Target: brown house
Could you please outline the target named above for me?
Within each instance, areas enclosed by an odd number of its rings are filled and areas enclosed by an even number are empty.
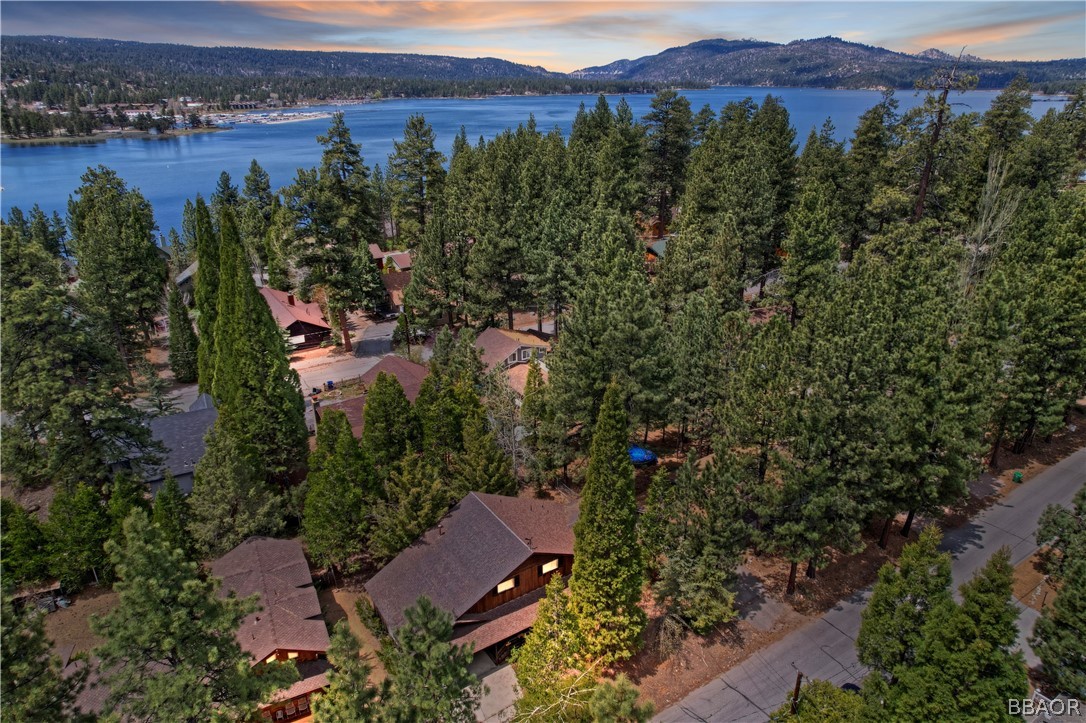
[[[428,367],[394,355],[386,355],[373,367],[360,377],[363,387],[366,391],[374,384],[379,374],[384,373],[391,375],[400,383],[408,400],[413,404],[418,396],[423,381],[429,373]],[[339,410],[345,413],[354,435],[360,439],[364,423],[364,413],[366,394],[341,401],[324,402],[317,399],[314,406],[319,420],[321,415],[328,410]]]
[[[269,287],[261,287],[259,290],[269,307],[278,325],[288,333],[291,346],[298,348],[315,346],[328,339],[332,329],[323,316],[319,304],[301,302],[293,294],[276,290]]]
[[[300,680],[261,706],[262,719],[274,721],[292,720],[310,715],[310,698],[328,685],[326,652],[329,646],[329,637],[310,571],[300,544],[292,541],[253,536],[211,564],[212,574],[222,579],[220,594],[224,597],[232,593],[242,598],[258,593],[262,609],[242,620],[237,636],[241,649],[249,654],[253,667],[276,661],[293,660],[301,676]]]
[[[497,660],[504,660],[514,643],[533,625],[546,584],[553,575],[570,575],[573,561],[573,525],[579,512],[574,505],[472,492],[466,496],[433,528],[395,558],[366,584],[366,590],[393,637],[405,621],[404,612],[423,595],[454,617],[453,644],[472,645],[476,652],[485,650]]]
[[[550,335],[530,330],[512,330],[489,327],[479,334],[475,344],[481,350],[481,359],[488,370],[496,366],[509,368],[517,364],[528,363],[534,353],[541,362],[550,349]]]

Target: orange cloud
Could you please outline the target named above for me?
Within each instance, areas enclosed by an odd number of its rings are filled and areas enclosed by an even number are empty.
[[[1006,21],[975,26],[975,27],[944,31],[911,37],[906,42],[911,44],[913,50],[921,50],[934,47],[939,49],[967,47],[974,55],[983,51],[981,46],[1004,43],[1033,35],[1039,30],[1047,26],[1072,20],[1082,21],[1083,12],[1075,12],[1041,18]]]

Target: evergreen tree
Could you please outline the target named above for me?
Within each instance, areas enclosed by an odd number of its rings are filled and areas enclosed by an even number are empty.
[[[50,506],[48,520],[45,527],[50,573],[57,577],[65,589],[78,590],[91,575],[97,583],[101,577],[108,579],[110,571],[109,558],[103,547],[110,534],[110,520],[98,494],[94,489],[82,482],[69,489],[62,488],[58,490]]]
[[[233,183],[230,174],[223,170],[219,175],[215,189],[210,198],[210,214],[213,222],[220,223],[224,209],[229,208],[237,216],[241,200],[238,188]],[[216,229],[221,233],[221,228]]]
[[[515,495],[518,485],[517,480],[510,467],[509,457],[498,447],[493,430],[488,429],[486,416],[480,410],[465,419],[463,425],[463,450],[456,458],[452,484],[458,497],[472,491],[506,495]]]
[[[148,341],[156,317],[161,311],[167,270],[155,241],[156,226],[150,205],[137,190],[130,190],[115,172],[102,165],[81,176],[82,184],[69,204],[69,223],[80,280],[78,294],[84,305],[100,315],[110,339],[127,365],[133,365]]]
[[[215,331],[215,366],[212,393],[219,411],[217,426],[251,451],[269,477],[281,477],[299,466],[303,459],[308,434],[304,423],[304,403],[300,392],[298,375],[289,365],[283,336],[266,303],[256,288],[244,259],[232,211],[227,208],[220,223],[222,230],[220,249],[220,279]]]
[[[650,104],[651,110],[643,119],[646,125],[648,180],[649,189],[658,222],[657,231],[659,235],[665,234],[670,221],[672,206],[682,193],[687,161],[691,152],[694,129],[690,103],[687,98],[670,89],[657,91]]]
[[[317,723],[369,723],[381,720],[380,700],[387,694],[387,685],[375,686],[369,679],[371,668],[362,657],[360,644],[352,633],[347,620],[340,620],[334,628],[327,655],[332,668],[328,673],[328,686],[312,700],[312,714]]]
[[[128,472],[122,472],[117,474],[108,486],[105,507],[109,522],[108,539],[119,545],[124,545],[124,534],[123,525],[124,521],[135,508],[150,513],[150,505],[146,495],[146,484],[136,476]]]
[[[825,680],[811,680],[801,688],[796,709],[793,713],[791,700],[773,713],[770,718],[771,723],[862,723],[867,720],[867,711],[863,699],[851,692],[843,690],[833,683]]]
[[[1043,672],[1056,690],[1071,697],[1081,699],[1086,698],[1086,646],[1082,638],[1082,632],[1086,627],[1086,559],[1080,554],[1065,562],[1064,580],[1054,601],[1042,610],[1041,616],[1034,625],[1030,645],[1040,659]]]
[[[293,663],[266,663],[255,669],[235,638],[243,618],[260,608],[254,599],[222,598],[217,594],[218,582],[202,575],[198,563],[186,559],[182,551],[169,545],[144,512],[137,511],[125,522],[125,546],[110,543],[109,550],[120,577],[114,588],[119,596],[116,608],[91,622],[93,631],[107,639],[95,652],[100,659],[104,682],[110,691],[107,706],[135,719],[202,720],[223,717],[242,718],[255,713],[256,707],[274,691],[298,679]]]
[[[16,612],[9,595],[5,590],[0,615],[0,645],[5,653],[0,658],[0,703],[8,720],[25,721],[65,720],[72,721],[85,720],[75,709],[75,699],[85,683],[86,670],[66,677],[61,671],[61,662],[54,653],[44,630],[44,618],[32,605]]]
[[[370,542],[370,552],[373,558],[381,562],[388,561],[410,545],[423,533],[435,525],[446,513],[454,501],[448,488],[437,468],[423,457],[408,449],[397,465],[391,470],[390,477],[385,486],[386,501],[375,508],[373,527]]]
[[[146,414],[130,404],[131,380],[110,338],[103,333],[97,314],[69,296],[59,263],[36,241],[19,231],[19,224],[0,224],[0,253],[4,257],[0,273],[0,301],[3,311],[0,339],[0,382],[6,416],[2,444],[5,481],[16,485],[73,484],[77,481],[103,482],[108,479],[110,463],[153,453],[156,447],[145,424]]]
[[[354,437],[345,413],[330,409],[322,415],[317,431],[316,449],[310,453],[305,503],[302,519],[302,531],[309,554],[318,565],[345,569],[353,556],[361,552],[367,524],[366,510],[374,495],[375,474],[372,465]]]
[[[888,562],[882,567],[870,601],[862,613],[862,621],[857,641],[858,658],[884,679],[893,676],[897,669],[915,664],[923,639],[923,626],[934,610],[950,604],[950,556],[938,550],[941,535],[937,527],[929,526],[922,531],[918,540],[903,548],[897,568]]]
[[[473,658],[472,648],[452,644],[453,621],[449,614],[437,608],[424,596],[404,612],[405,622],[395,633],[398,646],[386,659],[392,689],[386,706],[390,720],[407,722],[438,721],[475,721],[475,711],[483,689],[475,675],[467,669]]]
[[[179,290],[173,286],[168,296],[169,324],[170,333],[169,350],[169,361],[176,383],[189,383],[196,382],[198,378],[198,340]]]
[[[460,219],[437,200],[424,233],[415,248],[413,259],[411,280],[405,292],[405,304],[424,318],[438,318],[444,315],[449,325],[454,324],[463,305],[466,293],[465,276],[470,246],[469,240],[462,231]]]
[[[182,493],[176,479],[168,473],[154,500],[151,513],[151,520],[159,530],[165,543],[186,553],[191,553],[192,541],[186,529],[190,514],[188,499]]]
[[[1049,550],[1046,573],[1058,580],[1066,579],[1065,571],[1075,560],[1086,559],[1086,485],[1075,494],[1072,511],[1061,505],[1050,505],[1043,511],[1034,537],[1039,546],[1047,546]]]
[[[389,183],[391,191],[391,210],[399,240],[409,248],[414,248],[424,236],[435,198],[439,197],[445,175],[443,164],[446,160],[443,154],[434,149],[435,136],[432,129],[422,114],[413,114],[407,120],[402,141],[394,141],[394,152],[389,158]]]
[[[671,420],[679,425],[680,439],[684,439],[687,432],[692,430],[696,436],[708,428],[712,411],[723,379],[724,347],[724,326],[720,318],[720,301],[711,287],[702,294],[692,294],[672,320],[668,335],[668,346],[670,353],[679,363],[674,364],[669,382]]]
[[[216,365],[216,355],[215,332],[219,298],[220,268],[220,240],[212,225],[210,213],[204,200],[198,194],[194,207],[193,220],[198,265],[194,282],[194,302],[197,315],[197,328],[199,335],[199,344],[197,352],[199,388],[202,393],[211,393]]]
[[[294,261],[305,273],[300,285],[302,294],[307,296],[314,287],[320,287],[325,291],[330,313],[336,317],[346,352],[352,349],[346,313],[375,304],[384,293],[378,270],[368,250],[368,243],[377,243],[378,233],[368,169],[363,162],[359,145],[353,142],[342,113],[336,113],[327,133],[317,139],[324,149],[319,168],[299,169],[294,184],[286,190],[287,204],[294,213],[298,224],[293,243]]]
[[[627,101],[623,97],[617,105],[614,120],[597,153],[594,189],[594,206],[614,211],[623,219],[631,219],[642,206],[646,197],[644,175],[645,155],[644,128],[635,122]]]
[[[239,441],[231,431],[217,423],[208,434],[205,453],[196,466],[192,493],[189,499],[190,517],[187,526],[195,547],[205,557],[221,555],[253,535],[274,535],[282,526],[282,500],[267,485],[254,452]]]
[[[48,560],[46,546],[46,536],[41,524],[21,505],[4,496],[0,501],[0,565],[5,585],[12,587],[18,587],[45,579],[48,574]]]
[[[633,472],[627,453],[628,430],[622,390],[616,381],[607,388],[592,441],[591,456],[581,500],[581,513],[575,525],[574,566],[570,584],[571,603],[583,643],[585,657],[605,663],[629,658],[640,645],[640,637],[645,625],[645,613],[639,606],[643,581],[642,561],[635,530],[637,511],[634,497]]]
[[[791,303],[791,318],[794,326],[803,311],[828,295],[835,275],[839,256],[839,241],[834,232],[827,198],[829,191],[828,187],[809,182],[801,192],[788,217],[788,234],[781,245],[786,255],[781,270],[787,296]]]
[[[363,429],[361,439],[362,446],[371,457],[377,469],[385,475],[392,464],[401,458],[407,446],[414,443],[417,435],[411,407],[398,380],[393,376],[383,372],[378,374],[372,386],[367,390]]]
[[[424,454],[443,465],[449,465],[454,457],[463,451],[464,436],[463,429],[466,416],[483,408],[474,389],[463,383],[450,386],[448,380],[443,382],[437,375],[431,374],[424,379],[412,410],[417,421]]]
[[[269,263],[269,256],[266,241],[271,225],[277,199],[271,189],[269,175],[254,158],[250,163],[249,171],[245,177],[237,213],[243,244],[256,268]]]
[[[654,707],[651,703],[639,704],[639,692],[635,685],[621,672],[613,682],[605,680],[596,686],[589,701],[588,706],[592,721],[602,723],[606,722],[625,723],[646,723],[653,717]]]

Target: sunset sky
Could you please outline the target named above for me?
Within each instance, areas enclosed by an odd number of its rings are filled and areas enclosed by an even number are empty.
[[[288,49],[341,50],[443,54],[465,57],[492,56],[563,71],[651,54],[704,38],[751,38],[779,42],[829,35],[909,53],[933,47],[955,54],[965,47],[967,53],[991,59],[1049,59],[1086,56],[1086,2],[989,2],[981,0],[949,2],[655,2],[425,1],[303,2],[287,0],[256,0],[237,2],[32,2],[5,0],[0,4],[0,28],[5,35],[43,34],[206,45],[230,45]]]

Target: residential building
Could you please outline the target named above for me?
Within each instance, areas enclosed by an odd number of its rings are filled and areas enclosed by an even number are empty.
[[[297,299],[292,293],[279,291],[265,286],[259,289],[277,323],[288,333],[290,343],[295,349],[315,346],[330,338],[331,328],[325,319],[318,303],[304,303]]]
[[[152,465],[141,465],[140,469],[143,479],[149,485],[152,495],[156,495],[164,483],[167,474],[172,475],[183,494],[190,494],[193,488],[195,467],[205,453],[206,446],[205,437],[217,419],[217,412],[209,395],[203,394],[197,398],[186,412],[154,417],[149,424],[153,439],[162,444],[165,451],[160,464]]]
[[[505,660],[514,645],[534,623],[546,583],[555,575],[565,576],[573,572],[573,528],[578,512],[577,506],[557,502],[471,492],[466,496],[435,526],[378,572],[364,587],[393,637],[405,621],[404,612],[423,595],[454,618],[453,644],[471,645],[476,653],[485,651],[498,662]]]
[[[365,390],[372,386],[380,373],[386,373],[397,379],[404,391],[406,397],[413,404],[417,397],[423,381],[429,373],[428,367],[394,355],[386,355],[377,364],[361,376],[360,380]],[[364,424],[364,412],[366,397],[365,391],[362,395],[341,401],[327,402],[316,397],[314,407],[318,422],[322,413],[331,410],[339,410],[346,414],[354,435],[360,438]]]

